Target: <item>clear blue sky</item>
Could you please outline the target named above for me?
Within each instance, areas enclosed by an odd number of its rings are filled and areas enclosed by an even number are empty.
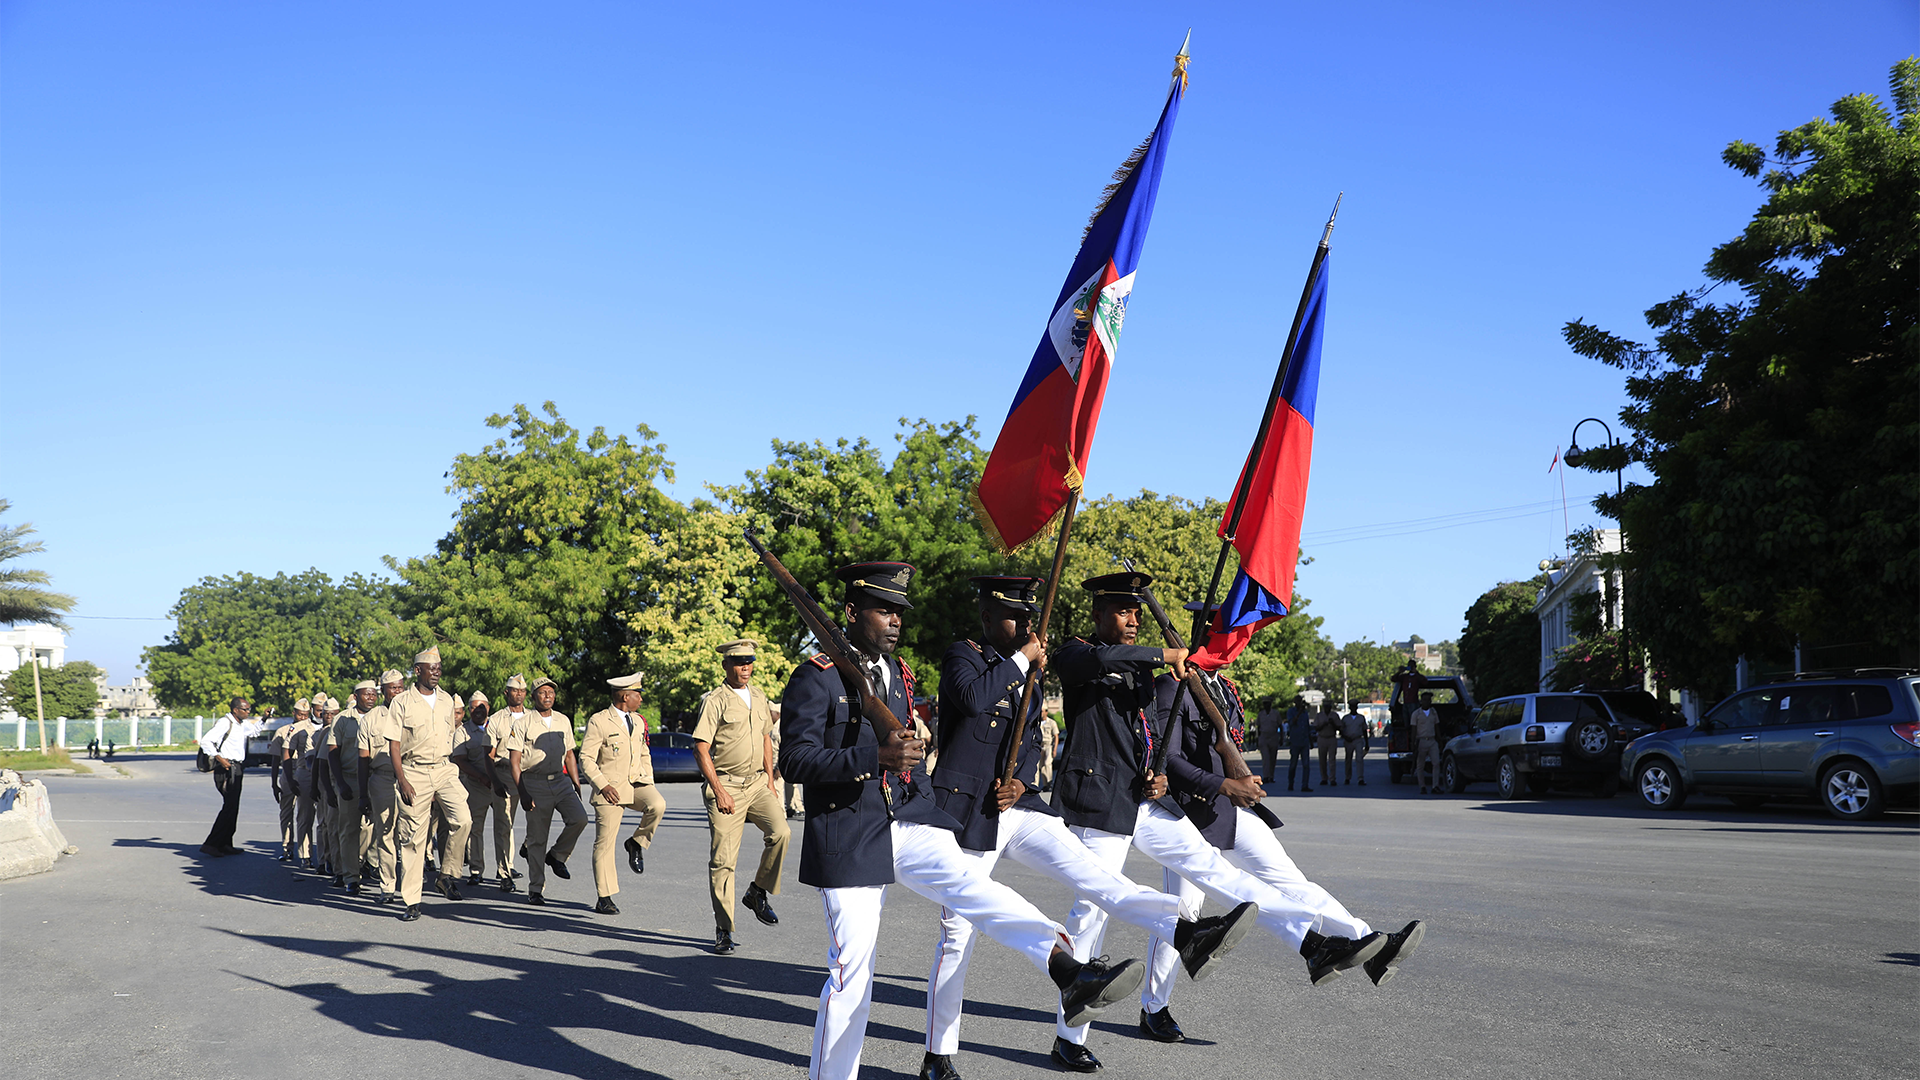
[[[818,5],[120,3],[6,0],[0,17],[0,492],[48,545],[38,564],[81,601],[70,650],[124,680],[171,624],[100,617],[158,617],[203,574],[376,571],[382,554],[423,554],[449,525],[446,466],[487,440],[486,414],[551,398],[578,427],[652,425],[669,445],[682,498],[766,463],[770,438],[890,437],[898,417],[978,417],[990,444],[1106,177],[1153,124],[1180,36],[1193,27],[1192,85],[1176,132],[1089,474],[1090,491],[1226,494],[1246,449],[1318,230],[1343,190],[1301,588],[1334,639],[1455,635],[1476,595],[1561,550],[1565,528],[1548,462],[1581,416],[1614,417],[1623,402],[1619,374],[1569,354],[1558,329],[1574,316],[1637,334],[1645,307],[1698,284],[1709,249],[1739,232],[1761,193],[1717,158],[1730,139],[1770,140],[1851,92],[1885,92],[1887,69],[1920,41],[1912,2],[1487,4],[1467,10],[1421,3]],[[1535,511],[1488,523],[1333,544],[1328,530],[1508,507]],[[1571,525],[1599,522],[1585,501],[1612,478],[1570,476]]]

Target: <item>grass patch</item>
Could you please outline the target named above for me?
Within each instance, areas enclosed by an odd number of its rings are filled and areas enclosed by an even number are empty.
[[[21,771],[69,768],[78,773],[92,772],[86,765],[75,762],[66,750],[56,747],[49,747],[44,753],[37,750],[27,751],[0,751],[0,767]]]

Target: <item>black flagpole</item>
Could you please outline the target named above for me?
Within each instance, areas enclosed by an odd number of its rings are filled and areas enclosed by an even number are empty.
[[[1210,638],[1212,610],[1215,604],[1225,564],[1248,500],[1255,464],[1260,460],[1291,366],[1307,306],[1330,248],[1330,240],[1343,194],[1336,196],[1336,202],[1314,254],[1299,303],[1256,437],[1250,450],[1234,494],[1221,547],[1207,592],[1205,605],[1196,615],[1189,646],[1196,651],[1204,646]]]

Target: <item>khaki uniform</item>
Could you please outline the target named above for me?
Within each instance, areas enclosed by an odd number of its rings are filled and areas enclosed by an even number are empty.
[[[432,814],[437,810],[448,829],[448,850],[464,852],[471,823],[466,798],[451,757],[465,745],[465,727],[455,719],[451,690],[441,687],[431,702],[412,685],[389,705],[389,730],[398,728],[401,761],[397,764],[413,789],[413,802],[399,805],[396,841],[400,857],[400,896],[409,907],[420,903],[425,858],[432,835]]]
[[[508,745],[515,724],[530,713],[526,710],[513,712],[504,707],[489,715],[486,727],[491,765],[499,787],[507,794],[497,797],[490,810],[494,817],[494,855],[497,878],[510,881],[515,851],[513,820],[517,802],[508,749]],[[474,829],[475,840],[480,837],[484,820],[476,815]]]
[[[1434,791],[1439,791],[1440,761],[1440,746],[1437,736],[1438,712],[1430,707],[1423,706],[1412,714],[1411,721],[1416,741],[1416,752],[1412,770],[1415,778],[1422,786],[1423,791],[1430,787]],[[1426,776],[1431,776],[1431,783],[1427,780]]]
[[[516,721],[506,750],[521,752],[521,783],[533,805],[527,812],[528,891],[543,891],[552,817],[557,810],[562,816],[563,828],[557,840],[551,845],[551,853],[561,864],[568,861],[587,822],[587,812],[580,799],[577,784],[564,770],[566,752],[576,748],[570,719],[558,710],[543,718],[537,711],[526,713]]]
[[[359,738],[365,716],[370,714],[351,709],[341,713],[330,727],[325,744],[326,752],[337,751],[341,774],[333,778],[335,789],[341,794],[335,814],[337,873],[344,874],[350,881],[357,880],[368,860],[368,851],[374,830],[363,818],[362,807],[368,792],[359,790],[358,770]],[[347,790],[352,790],[353,797],[346,797]]]
[[[377,873],[383,896],[396,892],[398,887],[398,854],[396,841],[398,820],[398,803],[394,769],[390,753],[389,740],[402,738],[389,708],[382,704],[362,717],[359,738],[361,753],[369,762],[368,798],[372,807],[368,855]]]
[[[470,722],[466,726],[466,742],[460,755],[491,782],[479,784],[466,772],[461,770],[460,778],[467,795],[469,812],[472,824],[465,854],[466,870],[471,875],[478,876],[485,872],[485,826],[490,814],[495,815],[495,864],[499,878],[510,877],[511,851],[510,800],[498,792],[507,786],[500,783],[493,760],[494,744],[490,731],[493,724],[477,726]],[[446,865],[447,872],[453,872],[452,866]]]
[[[648,849],[665,810],[665,801],[655,788],[645,718],[609,707],[589,717],[579,749],[581,768],[592,791],[591,802],[595,817],[593,865],[597,894],[607,898],[619,893],[617,843],[626,808],[639,810],[642,818],[630,838]],[[608,801],[602,788],[612,787],[617,801]]]
[[[287,752],[291,754],[292,778],[297,803],[294,833],[298,857],[303,860],[319,860],[320,854],[313,842],[313,830],[316,811],[311,756],[308,752],[314,733],[320,729],[319,724],[310,721],[296,726],[286,739]]]
[[[314,809],[312,839],[316,863],[330,872],[337,873],[336,836],[334,806],[327,801],[325,790],[319,784],[324,758],[324,747],[332,728],[331,723],[322,723],[308,736],[304,752],[308,775],[307,786],[311,790]]]
[[[283,855],[296,855],[297,842],[296,821],[297,790],[292,778],[292,763],[280,760],[279,803],[281,838]],[[296,721],[277,728],[271,735],[270,740],[276,760],[285,758],[287,740],[304,722]]]
[[[764,833],[764,845],[753,883],[770,896],[780,892],[781,872],[790,835],[782,799],[771,784],[766,765],[773,717],[765,695],[757,688],[748,687],[750,705],[733,688],[723,685],[703,697],[693,737],[707,745],[718,779],[733,801],[732,813],[721,813],[712,786],[703,785],[710,830],[709,876],[716,929],[731,932],[735,927],[735,872],[744,826],[750,822]]]

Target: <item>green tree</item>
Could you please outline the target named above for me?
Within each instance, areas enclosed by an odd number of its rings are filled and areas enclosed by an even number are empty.
[[[232,695],[246,695],[263,715],[270,704],[285,711],[296,698],[321,691],[343,699],[354,681],[376,674],[391,658],[381,647],[391,637],[390,584],[382,579],[350,575],[337,584],[316,568],[294,575],[209,577],[183,591],[170,613],[177,625],[165,644],[144,649],[142,661],[162,706],[216,716],[225,712]]]
[[[428,557],[385,560],[401,581],[394,600],[401,621],[392,631],[391,653],[404,666],[413,653],[437,643],[441,650],[446,683],[462,694],[478,687],[497,697],[504,680],[516,673],[553,678],[561,690],[561,710],[581,715],[606,703],[605,679],[628,672],[641,642],[629,623],[654,600],[652,586],[637,574],[656,543],[685,518],[685,510],[655,486],[674,477],[664,446],[646,425],[636,427],[637,441],[596,428],[583,438],[548,401],[538,416],[524,405],[487,417],[487,426],[507,433],[480,451],[455,457],[447,488],[459,501],[453,527]]]
[[[0,526],[0,623],[39,623],[65,628],[64,616],[77,604],[74,597],[49,590],[50,578],[45,570],[15,568],[8,565],[18,559],[40,553],[44,543],[25,539],[36,531],[30,522],[12,526]],[[0,516],[11,508],[8,500],[0,499]]]
[[[1355,640],[1335,650],[1330,641],[1316,658],[1309,676],[1309,686],[1322,690],[1338,700],[1344,683],[1348,690],[1348,701],[1387,700],[1392,688],[1391,676],[1405,664],[1406,656],[1397,649],[1365,640]]]
[[[60,667],[40,669],[41,702],[46,720],[64,717],[71,719],[90,719],[99,700],[97,677],[103,674],[101,669],[87,661],[71,661]],[[34,718],[36,709],[33,667],[23,665],[7,675],[0,683],[0,707],[11,708],[26,717]]]
[[[1780,133],[1771,156],[1754,144],[1734,141],[1721,156],[1730,167],[1759,180],[1768,197],[1740,236],[1715,249],[1704,271],[1713,286],[1660,303],[1646,313],[1655,344],[1639,345],[1576,319],[1563,331],[1574,352],[1627,371],[1624,448],[1593,451],[1578,467],[1607,472],[1629,460],[1644,463],[1655,481],[1595,502],[1626,530],[1627,630],[1677,682],[1710,690],[1727,686],[1736,657],[1784,656],[1798,639],[1821,661],[1823,647],[1866,641],[1882,658],[1920,659],[1920,466],[1920,342],[1914,300],[1920,277],[1920,62],[1910,56],[1891,71],[1891,111],[1869,94],[1844,97],[1822,118]],[[1739,291],[1736,302],[1707,304],[1706,294],[1722,284]]]
[[[1539,686],[1540,635],[1539,620],[1533,609],[1540,589],[1548,583],[1547,575],[1541,574],[1525,582],[1503,582],[1484,593],[1465,611],[1466,627],[1459,640],[1459,660],[1466,677],[1471,680],[1476,701],[1485,701],[1505,695],[1532,692]]]

